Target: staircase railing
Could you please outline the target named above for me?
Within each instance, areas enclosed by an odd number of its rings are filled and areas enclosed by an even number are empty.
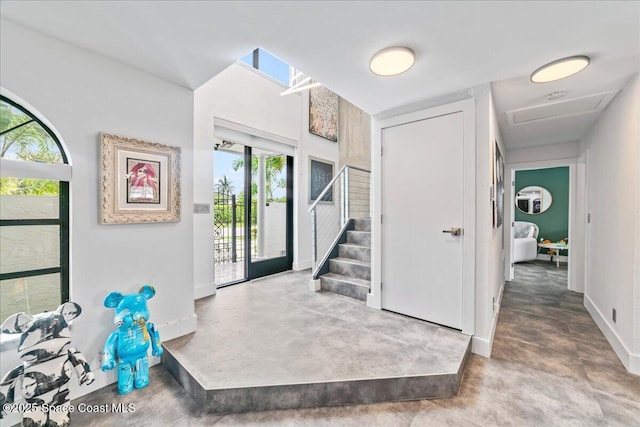
[[[337,239],[350,219],[363,219],[370,218],[370,171],[359,167],[345,165],[327,185],[308,209],[311,215],[312,227],[312,263],[313,279],[317,278],[318,272],[327,259]]]

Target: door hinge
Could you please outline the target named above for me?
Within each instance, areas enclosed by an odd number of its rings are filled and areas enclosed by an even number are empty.
[[[587,218],[587,223],[590,223],[591,221],[591,215],[592,214],[588,213]]]
[[[515,185],[515,181],[512,181],[512,187],[516,186]]]
[[[511,263],[511,268],[514,268],[514,263]]]
[[[383,214],[381,214],[381,225],[383,222]]]
[[[383,153],[383,147],[381,147],[380,154],[382,157]]]

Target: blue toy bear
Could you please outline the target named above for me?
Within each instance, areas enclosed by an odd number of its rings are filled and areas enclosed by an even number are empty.
[[[112,292],[104,300],[105,307],[116,309],[114,321],[117,330],[111,333],[105,344],[104,351],[105,355],[102,366],[102,371],[114,370],[116,363],[116,357],[119,364],[118,373],[118,392],[123,395],[129,393],[135,388],[143,388],[149,384],[149,365],[147,353],[151,341],[152,355],[158,357],[162,355],[163,351],[158,333],[152,323],[147,321],[149,317],[149,313],[146,301],[155,295],[155,290],[152,286],[144,285],[137,294],[123,295],[118,292]]]
[[[74,302],[65,302],[55,311],[31,315],[23,312],[14,314],[5,320],[1,327],[2,334],[21,334],[18,352],[23,363],[6,374],[0,384],[0,402],[3,412],[9,412],[15,409],[23,409],[23,425],[36,426],[67,426],[70,422],[70,408],[68,382],[75,370],[80,384],[91,384],[94,380],[94,376],[87,361],[80,351],[71,346],[71,333],[69,327],[71,320],[79,316],[82,308]],[[25,404],[14,405],[17,398],[16,389],[20,390],[22,397],[26,400]]]

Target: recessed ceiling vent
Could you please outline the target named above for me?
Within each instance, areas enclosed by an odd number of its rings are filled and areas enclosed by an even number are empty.
[[[509,125],[515,125],[540,121],[593,113],[598,113],[605,108],[618,91],[609,92],[556,102],[515,110],[508,111],[507,114]]]

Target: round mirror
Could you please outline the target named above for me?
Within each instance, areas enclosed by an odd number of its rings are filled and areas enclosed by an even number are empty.
[[[522,212],[526,214],[539,214],[545,212],[551,205],[552,201],[552,197],[549,191],[543,187],[535,186],[529,186],[522,189],[516,194],[515,203],[516,207]]]

